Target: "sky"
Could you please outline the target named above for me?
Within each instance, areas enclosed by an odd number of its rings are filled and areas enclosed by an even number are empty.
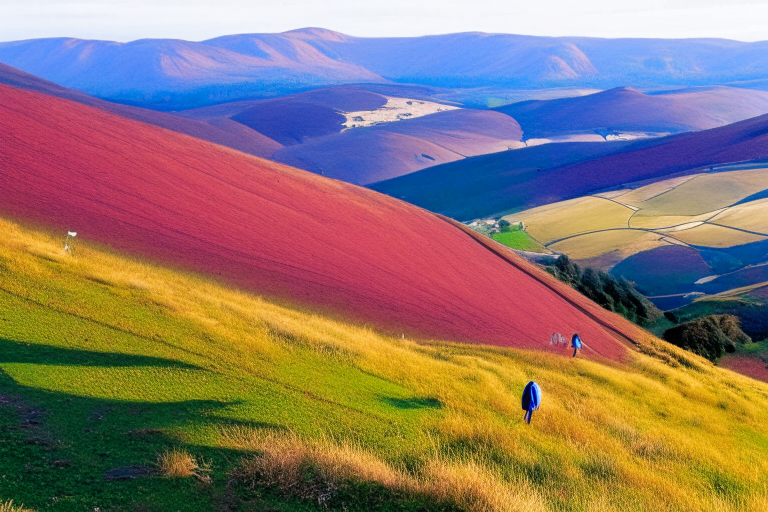
[[[197,41],[222,35],[239,33],[278,32],[311,26],[327,28],[359,37],[408,36],[474,31],[551,36],[574,36],[670,38],[712,37],[751,41],[768,39],[768,0],[527,0],[243,0],[77,0],[0,0],[0,41],[47,37],[71,37],[128,41],[143,38],[176,38]]]

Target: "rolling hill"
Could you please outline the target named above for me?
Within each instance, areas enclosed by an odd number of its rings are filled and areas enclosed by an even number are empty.
[[[715,165],[764,159],[768,158],[768,114],[725,126],[702,131],[632,142],[551,144],[505,153],[475,157],[427,169],[370,186],[374,189],[423,207],[462,220],[524,209],[577,197],[645,180],[660,180],[678,173],[690,173]],[[594,151],[592,158],[587,151]]]
[[[104,111],[126,118],[154,125],[261,157],[267,157],[283,146],[279,143],[239,123],[226,119],[212,119],[207,122],[184,118],[174,115],[131,106],[113,103],[95,98],[74,90],[65,88],[6,65],[0,63],[0,83],[24,89],[43,93],[98,108]]]
[[[618,132],[643,132],[655,134],[663,134],[708,129],[744,120],[768,113],[768,92],[724,87],[681,90],[670,93],[648,95],[631,88],[621,87],[585,96],[548,100],[519,102],[495,109],[516,119],[521,125],[526,139],[543,138],[577,134],[608,134]]]
[[[271,156],[273,160],[351,183],[363,185],[388,179],[436,165],[480,154],[495,153],[521,146],[522,131],[516,121],[508,116],[496,112],[464,109],[440,112],[419,118],[379,124],[371,127],[349,129],[339,133],[310,140],[300,145],[288,146],[277,151]]]
[[[761,511],[768,505],[768,426],[768,387],[671,346],[589,300],[505,248],[454,221],[368,189],[333,180],[51,94],[0,83],[0,509],[67,510],[212,510],[495,512],[566,510]],[[456,110],[343,133],[405,133],[419,121],[443,122],[434,132],[438,138],[471,110]],[[547,155],[521,149],[527,166],[547,158],[563,166],[579,151],[609,152],[628,145],[604,143]],[[545,396],[530,425],[523,422],[519,396],[530,380],[539,382]],[[749,222],[764,201],[750,188],[722,223]],[[550,342],[552,332],[579,332],[586,345],[578,358]],[[63,249],[65,231],[78,231],[71,250]]]
[[[374,110],[381,107],[387,103],[387,98],[383,95],[352,86],[339,86],[283,96],[279,98],[254,101],[231,102],[213,106],[181,111],[178,115],[193,119],[222,122],[228,120],[234,120],[275,140],[284,145],[299,144],[309,138],[338,133],[343,130],[346,119],[340,112],[350,112],[366,110]]]
[[[521,133],[518,125],[509,117],[493,112],[469,110],[410,120],[407,124],[389,123],[383,127],[357,129],[352,133],[341,133],[347,120],[343,112],[371,111],[384,107],[389,97],[358,86],[330,87],[266,100],[234,102],[171,114],[105,101],[57,85],[0,63],[0,83],[47,94],[95,107],[118,116],[151,124],[254,155],[287,163],[311,171],[358,184],[364,184],[472,155],[504,150],[519,143]],[[415,92],[416,96],[427,97],[419,88],[391,86],[384,91],[399,93]],[[305,147],[279,151],[285,147],[312,142]],[[328,135],[338,136],[315,140]]]
[[[641,330],[602,309],[500,246],[463,231],[462,227],[403,202],[370,191],[253,157],[159,128],[127,120],[82,104],[2,85],[0,103],[3,138],[0,211],[15,218],[79,232],[81,236],[136,255],[150,257],[188,269],[209,273],[243,288],[369,324],[389,332],[510,346],[547,348],[551,332],[579,330],[596,355],[620,359],[626,351],[621,340],[643,337]]]
[[[413,103],[415,109],[422,100],[389,96],[368,90],[367,86],[336,86],[266,100],[235,102],[178,112],[182,116],[208,122],[239,122],[286,146],[268,155],[270,159],[322,175],[361,185],[390,178],[439,164],[475,155],[501,151],[521,146],[522,133],[518,124],[511,117],[495,112],[470,109],[456,109],[452,105],[433,104],[433,107],[454,109],[416,117],[409,111],[402,120],[348,129],[348,113],[389,109],[391,101]],[[386,91],[398,94],[417,92],[416,96],[425,97],[416,88],[389,86]]]
[[[256,94],[264,98],[305,89],[342,83],[383,82],[382,78],[359,66],[329,57],[301,38],[265,34],[234,42],[221,38],[204,43],[175,40],[140,40],[127,43],[60,38],[0,43],[1,61],[35,75],[94,96],[145,106],[171,109],[188,108],[238,99]],[[226,46],[234,46],[237,50],[229,50]]]
[[[709,362],[646,335],[638,352],[628,350],[626,362],[598,361],[556,353],[391,337],[221,285],[209,278],[138,261],[78,238],[73,254],[63,251],[61,232],[32,230],[0,218],[0,471],[0,507],[45,510],[179,509],[200,512],[228,509],[320,512],[324,510],[456,512],[541,512],[566,509],[623,512],[631,502],[633,510],[670,512],[694,508],[706,512],[763,510],[767,502],[765,444],[768,439],[766,385],[712,366]],[[530,425],[524,423],[518,397],[531,378],[540,383],[544,398]]]
[[[556,38],[500,34],[466,33],[408,38],[358,38],[323,29],[311,28],[275,34],[247,34],[226,36],[200,42],[173,40],[142,40],[124,43],[63,38],[20,41],[0,43],[0,61],[67,87],[110,100],[175,110],[256,97],[262,98],[337,84],[398,82],[452,88],[467,88],[496,85],[517,89],[537,89],[553,87],[594,87],[603,89],[620,86],[653,87],[668,85],[710,85],[762,81],[768,71],[768,44],[711,39],[664,40],[658,39],[605,39],[568,37]]]

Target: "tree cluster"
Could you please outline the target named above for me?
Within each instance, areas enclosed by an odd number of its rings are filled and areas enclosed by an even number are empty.
[[[617,313],[639,325],[648,325],[661,317],[662,313],[646,298],[636,290],[632,284],[623,277],[618,279],[612,275],[601,270],[588,267],[583,269],[578,265],[574,263],[565,255],[561,255],[552,265],[544,268],[550,273],[560,280],[568,284],[604,308]]]

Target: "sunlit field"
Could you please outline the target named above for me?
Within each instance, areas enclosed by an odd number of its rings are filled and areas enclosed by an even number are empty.
[[[729,372],[649,336],[636,352],[629,348],[625,363],[590,361],[558,354],[386,337],[364,326],[351,325],[235,290],[201,277],[125,258],[77,239],[73,254],[63,252],[64,238],[0,221],[0,502],[35,510],[409,510],[513,511],[768,510],[768,385]],[[519,395],[530,379],[540,384],[544,399],[530,426],[524,423]]]

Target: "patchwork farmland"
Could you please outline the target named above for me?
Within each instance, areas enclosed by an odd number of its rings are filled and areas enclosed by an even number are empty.
[[[580,264],[606,270],[635,282],[640,290],[665,310],[680,306],[705,293],[720,292],[768,279],[768,272],[761,271],[768,257],[768,200],[762,195],[768,188],[768,172],[761,167],[701,173],[672,178],[649,184],[640,184],[535,208],[503,217],[510,222],[522,222],[528,235],[553,252],[566,254]]]

